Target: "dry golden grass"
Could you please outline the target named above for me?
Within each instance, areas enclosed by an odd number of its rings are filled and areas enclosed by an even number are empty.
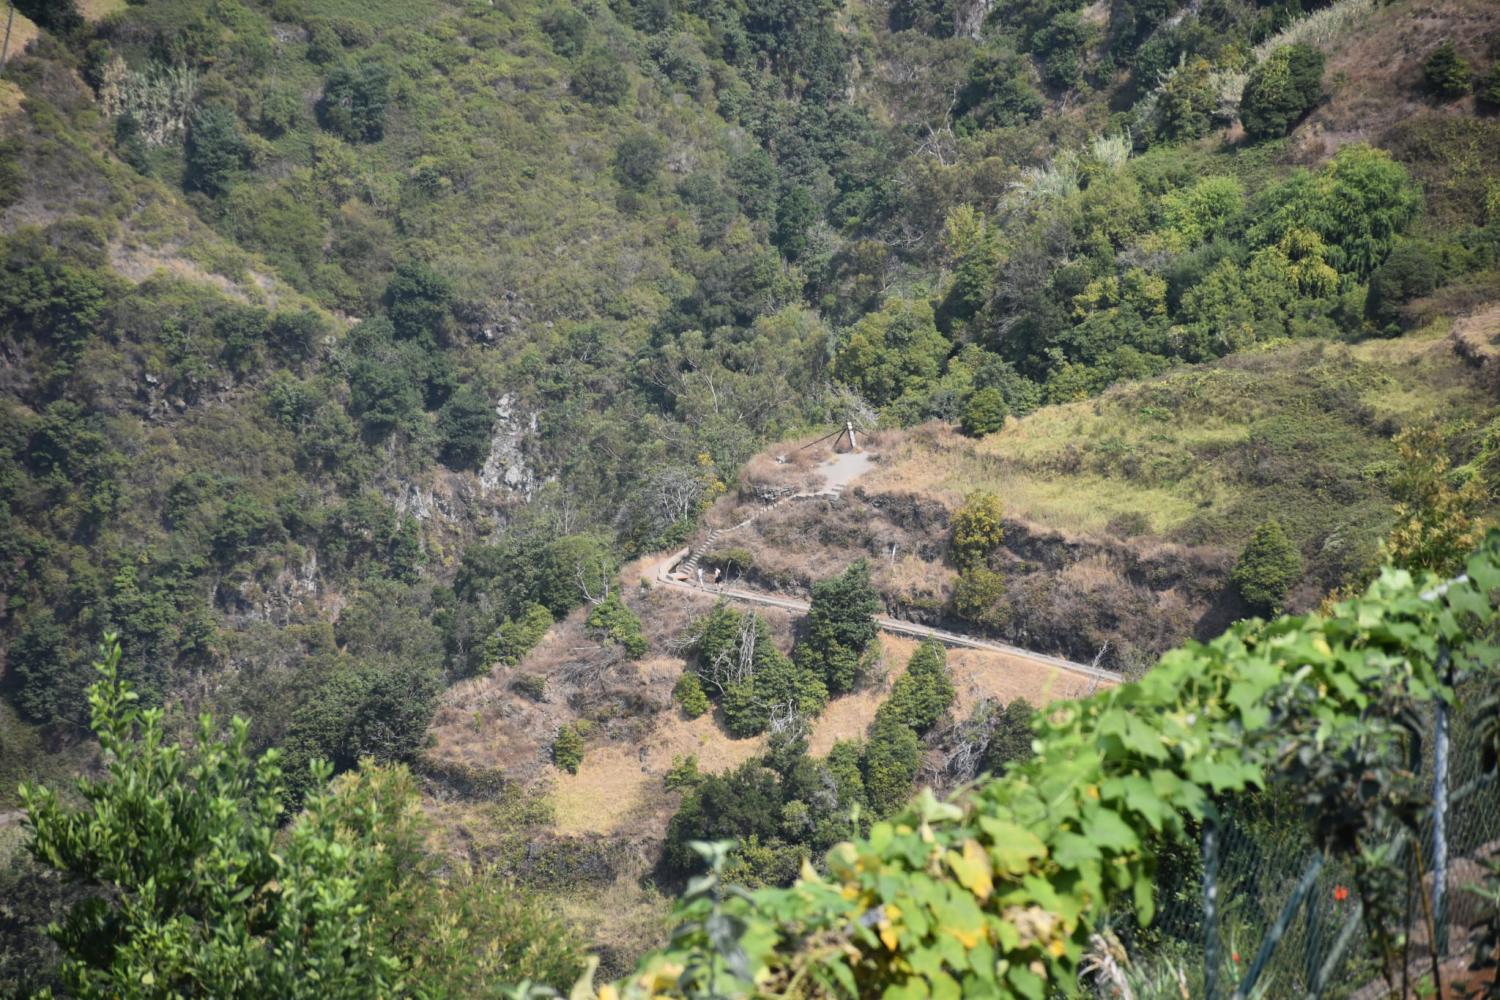
[[[11,58],[23,52],[27,46],[39,36],[39,29],[29,18],[17,11],[14,16],[11,28],[8,53]],[[4,23],[9,12],[0,12],[0,36],[4,31]]]
[[[878,590],[901,606],[942,607],[950,599],[958,573],[949,566],[933,563],[909,554],[897,557],[894,562],[887,560],[875,563],[872,578]]]
[[[559,771],[552,779],[551,799],[556,813],[556,829],[563,834],[640,832],[653,826],[662,830],[679,795],[664,789],[663,778],[676,756],[697,755],[702,772],[728,771],[764,750],[766,738],[732,739],[720,730],[710,715],[687,721],[677,710],[660,713],[649,737],[638,746],[610,745],[589,748],[576,776]]]
[[[9,123],[20,114],[24,95],[20,88],[11,82],[4,80],[0,80],[0,133],[9,132]]]
[[[967,717],[982,700],[993,699],[1006,703],[1020,697],[1039,707],[1058,700],[1084,697],[1100,687],[1102,682],[1057,670],[1032,660],[990,650],[948,649],[947,662],[957,695],[953,711],[959,718]],[[884,682],[833,700],[815,723],[810,738],[810,754],[825,755],[838,740],[862,739],[895,678],[901,674],[920,643],[914,639],[882,633],[880,639],[887,676]]]
[[[1293,134],[1294,157],[1311,164],[1333,155],[1342,146],[1353,142],[1374,140],[1414,115],[1472,115],[1472,97],[1435,106],[1424,99],[1421,64],[1436,46],[1449,39],[1472,66],[1488,66],[1493,58],[1486,45],[1500,25],[1500,5],[1490,0],[1408,0],[1376,6],[1368,15],[1352,19],[1339,38],[1320,44],[1328,58],[1325,75],[1329,96]]]
[[[76,0],[76,6],[82,16],[87,20],[92,22],[100,20],[112,14],[125,9],[127,0]]]

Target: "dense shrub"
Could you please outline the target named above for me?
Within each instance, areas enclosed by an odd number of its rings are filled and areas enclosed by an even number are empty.
[[[990,730],[981,762],[981,771],[997,776],[1003,775],[1011,767],[1030,759],[1033,755],[1032,744],[1034,738],[1031,721],[1035,711],[1033,706],[1023,698],[1016,698],[1002,708],[997,705],[991,705],[992,718],[987,720]]]
[[[1468,61],[1459,56],[1452,42],[1445,42],[1430,54],[1423,64],[1423,77],[1426,88],[1437,97],[1444,100],[1452,100],[1469,93],[1471,72]]]
[[[921,391],[937,378],[951,345],[936,328],[932,309],[928,302],[892,299],[877,312],[868,314],[850,330],[834,354],[832,371],[838,379],[854,388],[868,401],[878,406],[892,402],[904,393]]]
[[[910,798],[921,760],[921,746],[917,734],[891,712],[878,712],[865,744],[862,771],[864,790],[871,809],[877,817],[883,817],[900,808]]]
[[[692,754],[684,755],[674,755],[672,764],[663,777],[663,784],[667,790],[693,789],[703,782],[705,776],[700,773],[698,757]]]
[[[591,608],[586,619],[586,626],[591,632],[619,645],[631,659],[637,659],[647,652],[650,645],[642,633],[640,618],[623,603],[617,589],[611,591],[602,601]]]
[[[905,672],[896,680],[888,697],[878,711],[887,712],[918,733],[924,732],[940,719],[953,703],[956,695],[946,664],[946,653],[943,647],[935,641],[930,640],[923,643],[912,656]]]
[[[1500,62],[1496,62],[1486,74],[1476,80],[1474,89],[1476,98],[1479,104],[1490,110],[1500,110]]]
[[[106,649],[101,681],[91,690],[92,726],[110,766],[63,800],[46,788],[26,786],[21,796],[31,822],[29,845],[32,855],[80,884],[112,885],[110,894],[64,898],[69,911],[50,932],[60,951],[62,982],[73,996],[175,994],[237,995],[249,981],[273,996],[298,996],[315,982],[320,996],[397,993],[415,976],[436,993],[467,996],[504,976],[532,975],[566,982],[582,965],[573,933],[514,887],[447,865],[428,855],[415,784],[404,768],[368,767],[330,787],[327,765],[312,770],[302,782],[313,790],[306,811],[287,816],[285,773],[274,753],[251,757],[248,723],[236,718],[224,733],[205,715],[191,740],[176,742],[164,728],[159,711],[144,711],[119,676],[118,645]],[[468,928],[487,942],[482,954],[450,931],[455,925]]]
[[[1405,168],[1384,151],[1364,145],[1345,145],[1317,175],[1299,171],[1264,194],[1261,218],[1251,227],[1250,238],[1260,245],[1277,244],[1296,231],[1313,232],[1322,240],[1326,262],[1340,272],[1349,272],[1364,280],[1384,261],[1399,235],[1418,214],[1422,204],[1422,193]]]
[[[1175,141],[1198,138],[1207,134],[1212,128],[1218,99],[1213,80],[1211,65],[1202,57],[1193,57],[1174,68],[1158,95],[1156,110],[1156,128],[1162,138]]]
[[[570,7],[558,7],[543,14],[540,21],[540,26],[548,38],[554,51],[565,58],[571,58],[582,51],[588,38],[590,25],[588,16],[581,11]]]
[[[1302,568],[1300,553],[1274,518],[1259,526],[1241,554],[1229,578],[1247,605],[1260,612],[1278,612],[1288,592],[1301,575]]]
[[[861,560],[851,564],[840,576],[813,584],[804,640],[796,648],[797,661],[816,672],[831,695],[843,694],[853,689],[863,673],[862,657],[877,635],[875,617],[881,609],[880,600],[870,580],[868,564]]]
[[[531,701],[540,703],[546,701],[547,682],[545,677],[537,674],[519,674],[511,683],[510,687]]]
[[[583,760],[585,751],[583,736],[575,725],[564,725],[559,728],[551,747],[552,758],[555,766],[571,774],[576,774]]]
[[[726,687],[720,703],[726,727],[735,738],[753,736],[765,731],[777,717],[787,721],[816,717],[825,706],[828,698],[828,689],[815,671],[781,653],[768,640],[756,644],[752,674]]]
[[[1248,137],[1257,141],[1285,136],[1317,102],[1321,94],[1324,58],[1320,50],[1309,45],[1297,44],[1278,49],[1255,67],[1245,85],[1240,104],[1240,116]]]
[[[464,387],[455,392],[439,411],[437,425],[442,460],[452,468],[473,470],[478,468],[488,453],[490,446],[490,435],[494,420],[493,408],[486,397],[471,387]]]
[[[679,704],[685,716],[690,719],[695,719],[705,714],[712,708],[712,704],[697,674],[690,670],[685,670],[680,676],[673,689],[673,697]]]
[[[596,49],[591,51],[580,60],[572,76],[571,87],[574,94],[590,103],[603,106],[616,106],[623,102],[630,90],[630,80],[627,72],[620,60],[604,49]]]
[[[667,150],[665,142],[651,131],[639,130],[627,135],[616,148],[613,163],[614,174],[622,186],[637,191],[644,191],[654,184],[665,161]]]
[[[322,96],[317,106],[319,121],[324,128],[348,142],[375,142],[383,137],[391,73],[382,63],[367,60],[357,65],[342,64],[334,68],[326,77]]]
[[[1003,575],[983,565],[968,566],[961,571],[955,585],[952,599],[953,611],[961,619],[991,629],[1000,627],[1004,623],[1006,615],[1005,599],[1006,587]]]
[[[399,264],[385,289],[384,298],[387,314],[397,337],[405,339],[419,338],[423,335],[438,335],[443,331],[449,315],[449,307],[452,297],[452,287],[448,279],[432,267],[419,261],[412,260]]]
[[[963,434],[977,438],[1002,430],[1010,411],[1003,395],[998,388],[988,387],[976,391],[965,406],[960,424]]]
[[[1003,507],[997,495],[984,489],[967,493],[961,506],[954,513],[951,520],[953,562],[962,570],[984,565],[991,553],[1000,546],[1004,539]]]
[[[544,605],[530,602],[518,617],[506,619],[486,641],[484,649],[487,661],[507,666],[515,666],[539,643],[553,623],[553,616]]]
[[[960,93],[956,109],[960,116],[961,125],[983,128],[1018,125],[1039,118],[1045,102],[1033,83],[1034,76],[1028,60],[1008,48],[989,48],[982,51],[971,64],[966,85]]]
[[[213,196],[223,194],[241,174],[246,156],[246,147],[239,131],[236,117],[230,109],[208,104],[193,114],[187,135],[185,180],[189,187]]]
[[[1365,315],[1378,331],[1386,331],[1400,320],[1400,306],[1416,298],[1430,294],[1438,287],[1444,276],[1441,262],[1427,243],[1414,241],[1399,244],[1370,277],[1365,303]]]

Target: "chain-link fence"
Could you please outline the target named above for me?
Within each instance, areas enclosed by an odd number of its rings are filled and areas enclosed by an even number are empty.
[[[1389,996],[1388,970],[1399,990],[1404,970],[1413,985],[1431,969],[1430,926],[1436,928],[1438,956],[1469,954],[1469,927],[1479,913],[1478,899],[1464,889],[1483,880],[1486,861],[1500,845],[1500,798],[1494,773],[1483,773],[1473,714],[1480,693],[1475,683],[1461,688],[1453,708],[1426,713],[1419,785],[1432,797],[1422,814],[1417,837],[1393,831],[1383,844],[1362,844],[1360,848],[1392,851],[1391,878],[1406,882],[1390,887],[1402,916],[1387,938],[1407,937],[1405,955],[1385,952],[1364,909],[1349,860],[1325,854],[1316,847],[1294,789],[1280,782],[1260,794],[1220,804],[1218,822],[1204,824],[1199,843],[1179,845],[1163,854],[1158,880],[1158,914],[1149,927],[1139,929],[1128,916],[1115,927],[1133,966],[1136,998],[1342,998],[1372,1000]],[[1447,782],[1437,781],[1444,741],[1447,745]],[[1448,804],[1440,822],[1438,804],[1446,794]],[[1435,867],[1447,872],[1444,880],[1434,878]],[[1438,737],[1446,722],[1448,740]]]

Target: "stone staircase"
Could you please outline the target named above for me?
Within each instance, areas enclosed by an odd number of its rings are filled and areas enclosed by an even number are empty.
[[[691,577],[695,575],[700,563],[701,557],[711,550],[718,537],[723,533],[724,529],[712,529],[700,545],[693,548],[687,559],[680,564],[679,569]]]

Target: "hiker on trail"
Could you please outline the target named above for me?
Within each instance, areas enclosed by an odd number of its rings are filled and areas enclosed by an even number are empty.
[[[704,570],[701,566],[696,569],[697,577],[697,582],[700,589],[703,587]]]
[[[713,582],[717,587],[720,583],[722,571],[722,567],[715,567]]]

